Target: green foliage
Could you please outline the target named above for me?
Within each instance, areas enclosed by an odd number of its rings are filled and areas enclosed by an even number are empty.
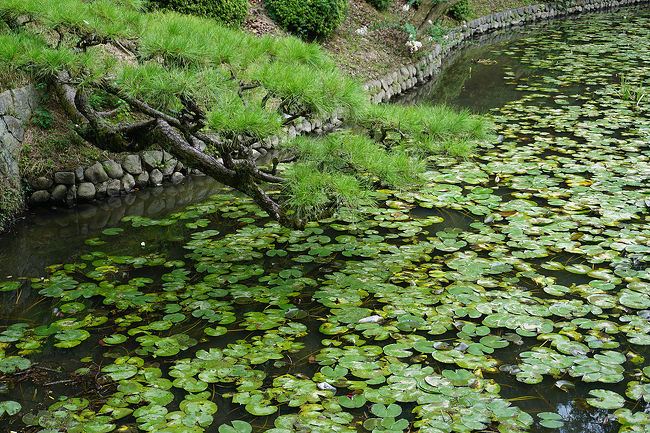
[[[437,22],[428,27],[426,31],[427,35],[431,37],[433,42],[443,42],[443,36],[447,33],[447,29]]]
[[[18,16],[26,16],[49,27],[60,25],[73,28],[80,33],[93,33],[97,36],[115,37],[138,33],[140,30],[144,15],[142,9],[145,3],[139,0],[129,0],[118,3],[107,0],[98,0],[91,2],[87,2],[76,0],[59,0],[55,1],[43,0],[4,0],[0,5],[0,15],[5,17]]]
[[[392,0],[368,0],[369,5],[370,4],[378,10],[382,11],[387,9],[392,3]]]
[[[438,153],[445,153],[458,156],[467,156],[473,149],[473,142],[487,137],[491,129],[491,125],[486,121],[465,111],[458,112],[444,106],[403,106],[390,104],[372,105],[365,113],[359,113],[358,122],[372,130],[377,131],[396,130],[402,136],[406,136],[409,140],[409,145],[411,149],[424,155],[430,155]]]
[[[280,26],[294,34],[308,40],[323,39],[330,35],[339,25],[347,12],[348,0],[266,0],[267,7],[271,16]]]
[[[153,0],[154,3],[164,8],[182,13],[213,18],[227,25],[238,25],[242,23],[246,17],[249,5],[248,0]]]
[[[48,299],[29,296],[41,320],[9,323],[0,328],[0,369],[10,388],[37,371],[70,384],[39,395],[16,393],[0,405],[2,420],[17,431],[108,433],[126,424],[132,431],[250,433],[255,429],[272,432],[401,432],[410,430],[456,432],[517,432],[566,426],[588,432],[594,410],[611,411],[623,431],[645,431],[650,419],[643,409],[650,399],[650,367],[644,359],[650,340],[650,288],[648,230],[647,138],[650,122],[644,105],[633,111],[608,81],[622,65],[646,83],[648,51],[633,60],[622,48],[650,32],[650,26],[622,21],[614,32],[598,31],[600,46],[586,48],[611,54],[574,69],[573,44],[593,39],[581,28],[558,43],[555,31],[496,47],[510,78],[520,69],[512,59],[555,73],[555,78],[541,75],[505,84],[511,91],[527,85],[527,91],[489,114],[506,139],[488,143],[478,159],[460,161],[444,156],[431,159],[417,191],[382,190],[370,195],[365,186],[377,182],[376,168],[398,166],[405,149],[390,136],[380,144],[361,136],[341,133],[313,141],[303,137],[286,145],[306,161],[286,169],[305,211],[332,208],[332,196],[356,208],[358,219],[348,211],[296,231],[274,223],[248,199],[225,191],[158,220],[131,215],[122,220],[131,224],[106,229],[85,243],[104,247],[83,250],[78,262],[49,266],[41,278],[10,278],[0,284],[7,316],[26,309],[18,300],[27,292],[44,294]],[[412,137],[418,125],[432,135],[457,139],[477,137],[485,127],[461,128],[455,123],[465,115],[413,107],[366,107],[353,121]],[[528,400],[536,418],[513,404],[530,394],[530,385],[545,382],[546,399]],[[566,403],[572,414],[564,419],[548,401]],[[583,91],[586,78],[602,83],[593,94]],[[363,193],[381,204],[364,208]],[[579,392],[592,410],[572,401]],[[599,29],[611,29],[611,22],[605,14]],[[278,412],[270,425],[266,416]]]
[[[336,211],[339,207],[346,207],[354,209],[371,203],[369,192],[354,176],[336,172],[320,170],[317,164],[313,162],[300,162],[291,165],[287,170],[286,175],[289,181],[284,188],[284,192],[288,198],[285,203],[286,207],[292,210],[300,217],[312,218]]]
[[[460,0],[460,1],[448,9],[447,14],[453,18],[459,21],[467,21],[470,17],[472,13],[471,5],[470,0]]]
[[[283,145],[297,153],[303,163],[296,164],[287,170],[290,181],[285,189],[289,206],[301,216],[314,216],[320,213],[337,210],[341,207],[357,208],[363,203],[368,203],[369,191],[373,186],[389,186],[400,188],[420,183],[420,174],[426,170],[423,160],[409,156],[404,150],[386,150],[378,143],[366,137],[350,133],[342,132],[329,134],[326,138],[314,139],[299,137]]]
[[[27,30],[0,35],[0,61],[17,69],[31,70],[34,75],[50,75],[65,69],[91,87],[108,75],[115,77],[113,82],[129,95],[144,99],[159,109],[176,110],[180,108],[180,95],[190,96],[205,108],[208,119],[212,119],[214,127],[231,126],[229,130],[261,136],[276,133],[280,124],[280,110],[285,109],[317,114],[329,113],[336,109],[352,110],[366,103],[362,86],[336,69],[332,61],[318,46],[304,43],[297,38],[259,38],[217,25],[213,20],[170,12],[139,13],[134,17],[131,10],[111,3],[110,15],[117,22],[109,24],[104,21],[100,6],[108,4],[107,0],[99,0],[90,4],[76,0],[60,0],[72,12],[67,17],[57,8],[52,9],[42,0],[29,0],[25,3],[13,1],[0,5],[0,9],[27,14],[36,22],[49,27],[70,27],[101,35],[114,34],[137,41],[136,54],[141,61],[136,65],[104,61],[93,46],[83,54],[64,44],[57,49],[51,48],[42,37]],[[259,87],[239,93],[239,80],[249,83],[260,83]],[[271,101],[265,105],[261,102],[270,97]]]
[[[283,187],[287,206],[302,216],[314,217],[322,211],[335,211],[344,206],[356,207],[368,202],[369,190],[377,186],[405,187],[418,183],[418,173],[426,171],[420,158],[438,152],[464,156],[472,150],[473,141],[484,136],[486,126],[467,113],[454,113],[449,110],[420,107],[371,106],[360,83],[344,75],[317,45],[306,43],[297,38],[259,38],[222,26],[207,18],[160,10],[145,14],[131,7],[104,0],[87,3],[80,0],[60,0],[71,12],[66,16],[59,7],[49,8],[44,0],[8,1],[11,13],[25,14],[44,28],[69,30],[63,42],[56,48],[39,33],[28,28],[0,34],[0,60],[38,75],[50,76],[65,69],[87,89],[91,106],[100,111],[113,111],[116,121],[127,120],[130,110],[115,110],[129,105],[120,97],[135,97],[160,110],[173,115],[183,108],[182,98],[191,98],[205,113],[206,128],[228,138],[251,136],[261,139],[282,133],[286,115],[326,116],[336,111],[376,136],[390,130],[379,142],[359,135],[337,134],[322,140],[300,139],[288,145],[304,161],[284,171],[292,179]],[[300,30],[302,37],[323,37],[342,17],[347,3],[343,0],[319,0],[311,3],[294,3],[293,14],[306,13],[316,29]],[[83,32],[132,40],[137,63],[110,61],[98,48],[91,46],[83,53],[73,47]],[[122,95],[111,95],[103,90],[106,78]],[[400,27],[413,36],[416,30],[409,24],[397,23]],[[283,0],[273,0],[268,6],[289,5]]]
[[[384,22],[381,22],[370,28],[373,30],[390,27],[388,28],[394,28],[407,33],[409,40],[416,40],[417,32],[415,28],[411,23],[398,21],[388,21]]]
[[[41,106],[36,108],[33,110],[31,119],[33,123],[44,129],[49,129],[52,125],[53,121],[53,117],[49,110],[45,106]]]
[[[367,137],[345,132],[331,133],[326,138],[312,139],[305,137],[299,137],[284,145],[298,152],[302,159],[316,162],[321,167],[326,167],[333,171],[351,173],[356,173],[358,177],[366,177],[368,183],[373,182],[376,178],[380,183],[396,187],[419,183],[418,174],[424,170],[424,164],[420,159],[409,157],[405,152],[398,150],[386,150],[378,143]]]
[[[400,29],[408,34],[409,38],[409,40],[415,40],[417,35],[417,32],[413,24],[409,23],[404,23],[399,26]]]
[[[621,74],[620,81],[620,87],[617,91],[621,99],[630,101],[634,102],[637,107],[640,105],[643,100],[647,96],[647,92],[642,83],[635,85],[631,83],[629,78]]]

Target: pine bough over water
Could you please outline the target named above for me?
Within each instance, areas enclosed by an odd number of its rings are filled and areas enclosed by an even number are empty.
[[[259,38],[220,26],[213,21],[169,12],[144,12],[142,1],[8,0],[0,5],[4,25],[0,37],[2,69],[24,71],[51,85],[81,138],[110,151],[134,151],[155,145],[161,146],[185,163],[250,196],[268,215],[286,225],[300,228],[306,219],[329,214],[344,206],[355,206],[367,197],[366,191],[383,182],[395,159],[403,175],[389,177],[400,182],[392,187],[407,187],[419,181],[420,158],[436,151],[467,155],[476,139],[485,137],[487,124],[466,114],[443,109],[379,108],[370,105],[360,83],[344,75],[318,46],[292,38]],[[329,164],[330,156],[313,161],[303,155],[305,162],[284,173],[277,168],[281,160],[294,161],[293,154],[280,155],[267,167],[257,167],[253,150],[256,143],[283,133],[283,128],[308,118],[326,117],[340,111],[350,123],[358,128],[356,134],[337,137],[342,147],[351,147],[370,134],[378,138],[363,145],[371,160],[366,164],[337,153],[337,165]],[[267,184],[278,184],[284,194],[278,196],[267,193]],[[304,190],[315,197],[317,204],[304,200]],[[304,175],[315,170],[321,177]]]

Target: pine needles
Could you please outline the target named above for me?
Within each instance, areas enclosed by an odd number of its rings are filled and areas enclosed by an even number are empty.
[[[356,207],[369,202],[370,192],[374,187],[408,188],[421,184],[421,175],[425,170],[426,164],[421,158],[408,155],[404,150],[387,150],[378,143],[367,137],[346,131],[331,134],[323,138],[298,137],[282,146],[298,154],[303,163],[292,165],[288,170],[289,183],[285,189],[289,205],[298,212],[307,216],[322,211],[326,203],[337,208],[341,206]]]

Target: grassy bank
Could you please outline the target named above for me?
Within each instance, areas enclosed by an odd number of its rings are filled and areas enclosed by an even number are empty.
[[[413,54],[406,45],[410,35],[403,28],[416,12],[407,0],[393,0],[385,10],[380,11],[364,0],[350,0],[348,16],[336,31],[326,40],[320,43],[340,68],[356,78],[363,80],[378,78],[394,70],[400,65],[412,63],[429,50],[442,34],[448,29],[462,24],[463,20],[455,19],[448,15],[444,15],[427,37],[422,38],[423,47]],[[255,34],[265,34],[280,35],[285,34],[270,18],[261,0],[252,0],[252,6],[244,28]],[[542,2],[534,0],[471,0],[466,19],[470,20],[484,15]],[[360,34],[358,30],[366,28],[367,32]]]

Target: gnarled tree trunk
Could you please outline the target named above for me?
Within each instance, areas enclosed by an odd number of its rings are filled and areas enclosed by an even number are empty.
[[[186,115],[175,117],[155,109],[142,101],[127,95],[107,81],[102,84],[103,89],[117,96],[127,103],[134,112],[138,112],[145,120],[129,123],[112,123],[107,120],[111,113],[98,112],[91,107],[83,90],[76,87],[69,74],[64,72],[59,74],[52,80],[62,106],[75,125],[76,131],[85,139],[101,148],[117,152],[142,150],[155,144],[159,145],[174,155],[185,164],[198,169],[222,183],[248,195],[272,218],[286,226],[297,228],[304,228],[304,221],[288,216],[283,212],[279,203],[270,197],[262,187],[263,183],[283,184],[285,179],[275,174],[275,170],[265,171],[256,165],[250,145],[256,141],[252,138],[246,139],[236,136],[226,142],[218,141],[213,137],[200,131],[203,125],[204,113],[189,98],[182,98]]]
[[[422,0],[415,14],[411,20],[411,22],[416,29],[418,36],[423,35],[429,25],[436,22],[446,11],[448,9],[461,1],[459,0]]]

